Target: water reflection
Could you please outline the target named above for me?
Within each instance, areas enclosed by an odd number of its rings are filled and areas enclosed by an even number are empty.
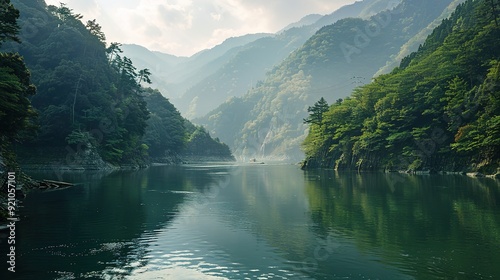
[[[500,271],[496,264],[500,259],[500,230],[499,187],[497,181],[472,179],[461,176],[405,176],[397,174],[338,174],[328,170],[303,172],[294,166],[264,166],[195,165],[179,167],[158,166],[145,170],[104,174],[63,174],[62,180],[79,183],[76,187],[60,191],[35,193],[28,196],[21,211],[22,221],[18,223],[19,257],[17,279],[302,279],[467,279],[498,278]],[[6,251],[6,243],[0,243],[0,251]],[[6,279],[6,270],[0,272],[1,279]]]
[[[211,279],[216,276],[225,279],[336,279],[370,277],[385,279],[412,279],[402,272],[380,262],[377,257],[366,256],[361,253],[352,238],[341,233],[331,231],[325,236],[314,231],[319,227],[311,217],[310,205],[303,175],[295,166],[241,166],[231,168],[222,180],[202,192],[196,192],[182,204],[178,215],[168,226],[161,230],[152,238],[145,238],[141,241],[150,249],[144,257],[149,263],[134,270],[131,279],[141,279],[161,275],[174,275],[176,279]],[[181,271],[195,276],[176,275]]]
[[[295,251],[294,246],[304,246],[295,238],[307,235],[307,229],[303,225],[301,234],[290,234],[290,223],[303,223],[307,216],[307,202],[303,195],[297,196],[297,191],[303,194],[303,184],[285,185],[283,181],[288,176],[278,169],[270,172],[260,168],[234,166],[225,171],[210,168],[209,174],[220,177],[220,181],[214,182],[204,189],[199,189],[189,196],[179,209],[179,214],[172,223],[160,231],[152,238],[145,238],[141,241],[151,249],[144,258],[149,260],[147,265],[137,268],[130,279],[146,279],[155,275],[171,276],[175,274],[175,279],[216,279],[221,276],[225,279],[252,279],[261,278],[292,279],[299,274],[294,271],[296,266],[285,258],[281,249],[291,249]],[[297,207],[297,201],[301,201],[304,208]],[[300,180],[300,172],[294,175]],[[305,274],[300,279],[308,279]],[[198,168],[194,167],[187,170]]]
[[[496,264],[500,259],[500,221],[498,201],[500,197],[498,181],[487,179],[475,179],[462,176],[409,176],[397,174],[340,174],[325,170],[306,172],[307,191],[311,207],[311,215],[317,226],[316,231],[324,235],[333,230],[352,237],[359,249],[369,254],[379,256],[383,263],[396,266],[419,279],[441,278],[446,279],[470,279],[495,278],[500,275],[500,270]]]
[[[87,173],[83,172],[47,173],[32,172],[35,178],[62,180],[78,184],[75,187],[58,191],[31,192],[24,201],[20,209],[21,221],[17,223],[17,274],[7,274],[7,270],[0,271],[0,279],[52,279],[106,278],[129,274],[131,269],[122,269],[131,263],[141,261],[147,249],[139,240],[146,233],[151,233],[169,224],[178,212],[177,206],[181,204],[190,190],[204,188],[218,179],[204,171],[197,171],[197,176],[190,176],[190,171],[177,167],[164,167],[138,171],[127,171],[110,173]],[[1,252],[7,252],[7,245],[3,237],[0,246]],[[2,264],[6,255],[2,253]]]

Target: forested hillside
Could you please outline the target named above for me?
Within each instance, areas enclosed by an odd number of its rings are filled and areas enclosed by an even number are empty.
[[[234,159],[228,146],[217,139],[213,139],[207,131],[203,127],[194,125],[188,120],[183,118],[176,108],[157,90],[153,90],[149,87],[143,93],[150,115],[147,124],[146,132],[143,141],[148,146],[150,155],[154,162],[179,163],[183,160],[186,161],[233,161]]]
[[[37,87],[38,91],[31,101],[38,114],[38,135],[26,145],[26,149],[54,148],[67,146],[76,153],[88,149],[96,149],[105,161],[118,164],[143,161],[145,152],[141,140],[145,129],[148,116],[146,104],[140,95],[141,90],[140,85],[145,79],[133,65],[130,59],[120,56],[119,45],[115,44],[106,49],[105,35],[96,21],[89,21],[86,25],[81,22],[82,15],[73,13],[71,9],[63,4],[59,6],[45,6],[44,1],[12,1],[21,12],[20,25],[22,29],[20,35],[23,44],[7,46],[23,55],[32,74],[32,81]]]
[[[119,43],[108,43],[98,23],[94,20],[87,21],[85,25],[81,20],[82,16],[74,12],[64,4],[58,6],[46,6],[44,2],[35,0],[11,2],[20,10],[21,44],[10,43],[3,46],[6,51],[20,52],[31,72],[31,81],[37,88],[37,94],[31,97],[31,102],[38,116],[36,123],[38,130],[30,139],[17,146],[22,161],[37,158],[48,161],[58,160],[62,165],[91,165],[95,168],[104,167],[104,162],[116,165],[143,165],[148,163],[151,156],[162,154],[178,154],[185,146],[190,136],[184,125],[185,121],[174,106],[160,94],[155,94],[143,87],[150,82],[151,71],[147,69],[137,69],[130,58],[124,56]],[[155,102],[146,102],[156,97]]]
[[[356,87],[369,82],[374,74],[389,61],[391,57],[398,54],[402,46],[442,14],[447,7],[455,1],[449,0],[404,0],[397,7],[383,11],[367,19],[351,18],[340,20],[334,24],[323,27],[300,48],[287,57],[284,61],[269,72],[264,81],[259,83],[243,97],[231,99],[206,116],[196,121],[207,126],[215,135],[225,142],[230,144],[237,155],[244,157],[264,157],[288,160],[297,160],[303,156],[299,146],[306,134],[306,129],[301,120],[307,116],[307,107],[323,96],[329,103],[344,97]]]
[[[33,132],[34,126],[33,122],[36,116],[29,99],[36,93],[36,88],[31,82],[31,75],[24,62],[23,58],[17,54],[13,53],[0,52],[0,156],[0,173],[7,171],[17,171],[15,156],[12,150],[12,144],[27,138],[28,134]],[[8,0],[0,1],[0,48],[7,42],[12,42],[19,43],[20,40],[18,36],[19,28],[17,21],[19,17],[19,12]],[[5,191],[1,194],[7,194]]]
[[[328,108],[319,102],[310,108],[310,116],[306,120],[310,125],[310,132],[303,144],[308,160],[308,166],[323,166],[341,169],[376,170],[415,170],[480,171],[488,173],[495,173],[500,161],[500,36],[500,5],[499,1],[469,0],[459,6],[450,18],[445,20],[432,33],[418,51],[403,59],[400,65],[389,74],[380,76],[371,83],[356,89],[350,97],[336,102]]]

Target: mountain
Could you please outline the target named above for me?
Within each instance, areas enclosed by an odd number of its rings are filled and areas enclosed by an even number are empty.
[[[318,14],[312,14],[305,16],[297,22],[292,23],[288,25],[277,33],[280,33],[293,28],[298,28],[316,23],[319,19],[323,17],[322,15]]]
[[[265,79],[243,96],[231,99],[206,116],[195,121],[205,125],[215,135],[225,142],[231,144],[234,152],[242,158],[263,157],[286,160],[297,160],[303,157],[300,145],[307,133],[302,121],[307,115],[308,106],[323,97],[330,103],[346,96],[356,87],[370,82],[374,74],[396,55],[400,52],[402,46],[425,28],[443,13],[453,1],[449,0],[430,1],[404,0],[394,8],[380,12],[367,19],[357,18],[347,18],[322,28],[318,31],[301,47],[292,53],[266,75]]]
[[[309,134],[303,144],[308,160],[306,166],[320,166],[352,170],[390,170],[479,172],[496,174],[500,165],[500,47],[500,17],[497,12],[499,4],[491,1],[481,0],[468,0],[458,6],[451,16],[434,29],[417,51],[405,57],[398,66],[388,74],[379,76],[371,83],[355,90],[352,95],[326,108],[321,102],[314,104],[307,119],[310,124]]]
[[[377,0],[364,0],[345,6],[330,14],[322,17],[313,24],[293,27],[275,35],[257,40],[246,45],[232,56],[229,61],[211,75],[188,89],[179,100],[173,101],[186,116],[190,118],[201,117],[229,98],[234,96],[239,97],[243,95],[260,81],[264,79],[267,72],[271,71],[273,67],[280,63],[291,53],[303,45],[314,33],[325,25],[331,24],[348,17],[357,17],[371,13],[376,13],[393,7],[394,3],[399,3],[399,1]]]
[[[418,49],[418,46],[424,43],[426,39],[432,32],[436,27],[440,25],[443,20],[451,16],[452,13],[460,3],[462,3],[466,0],[454,0],[443,12],[442,14],[433,21],[425,28],[423,29],[411,39],[406,43],[402,46],[398,54],[394,56],[381,68],[377,72],[374,76],[389,73],[393,69],[399,65],[400,61],[414,51]]]
[[[121,46],[125,56],[129,57],[136,62],[139,68],[147,68],[151,70],[152,74],[151,78],[153,83],[153,87],[157,88],[168,97],[174,99],[179,98],[185,90],[211,74],[222,65],[230,58],[232,53],[236,52],[240,47],[248,43],[271,34],[260,33],[258,34],[250,34],[238,37],[229,38],[219,45],[211,49],[204,50],[189,57],[179,57],[156,51],[151,51],[141,46],[128,44]]]
[[[400,0],[364,0],[345,6],[326,16],[310,15],[297,22],[290,25],[276,34],[253,34],[240,37],[231,38],[210,50],[199,52],[171,69],[168,63],[162,66],[162,60],[143,65],[139,64],[141,68],[148,68],[152,70],[153,87],[160,89],[179,109],[188,118],[200,117],[212,110],[232,96],[241,96],[245,93],[260,80],[264,79],[266,73],[288,56],[292,52],[298,48],[318,30],[325,25],[331,24],[346,17],[359,17],[379,12],[392,6]],[[124,46],[125,55],[139,62],[145,60],[133,53],[129,53],[128,48]]]
[[[121,46],[124,55],[132,59],[139,68],[148,66],[157,64],[161,64],[166,69],[172,69],[181,63],[185,62],[189,59],[186,57],[179,57],[172,55],[166,54],[159,52],[151,51],[144,47],[139,45],[133,44],[125,44]],[[153,68],[149,70],[154,70]]]

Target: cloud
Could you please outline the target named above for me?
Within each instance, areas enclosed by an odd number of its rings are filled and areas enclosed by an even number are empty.
[[[173,28],[177,28],[185,30],[190,28],[192,25],[193,17],[190,11],[183,9],[179,9],[178,7],[174,7],[166,5],[159,5],[157,11],[157,16],[161,23],[168,27]]]
[[[100,16],[101,10],[98,1],[100,0],[90,0],[86,1],[72,0],[67,0],[63,1],[59,0],[56,1],[52,0],[48,0],[46,2],[48,5],[52,5],[59,6],[61,2],[65,3],[66,5],[76,13],[82,14],[86,18],[92,19]]]
[[[136,43],[152,49],[178,55],[189,55],[220,43],[229,37],[262,32],[275,32],[308,14],[315,13],[327,14],[332,12],[340,6],[354,2],[355,0],[209,0],[92,0],[85,1],[76,0],[66,0],[67,5],[77,13],[84,15],[86,20],[96,18],[106,34],[109,42],[114,41],[125,43]],[[47,3],[58,5],[59,0],[47,0]]]

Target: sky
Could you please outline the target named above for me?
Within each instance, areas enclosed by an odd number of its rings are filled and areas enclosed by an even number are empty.
[[[58,6],[61,1],[75,12],[84,16],[84,20],[95,19],[101,26],[107,37],[107,42],[132,43],[144,46],[151,50],[159,51],[179,56],[189,56],[201,50],[210,48],[221,43],[226,39],[231,37],[260,32],[275,33],[289,24],[297,21],[309,14],[329,14],[344,5],[354,3],[356,0],[46,0],[46,4]]]

